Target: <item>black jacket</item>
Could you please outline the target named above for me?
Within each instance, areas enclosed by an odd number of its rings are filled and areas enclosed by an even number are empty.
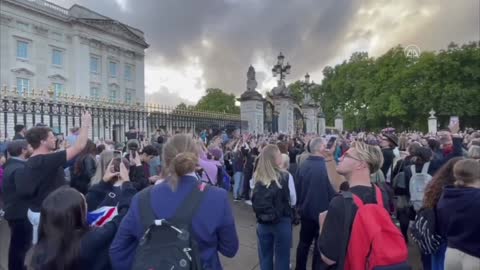
[[[132,182],[126,182],[122,184],[121,192],[118,198],[118,215],[111,221],[99,228],[87,232],[83,237],[81,241],[80,254],[82,263],[84,267],[81,269],[100,270],[108,270],[112,269],[110,261],[109,248],[122,219],[128,211],[132,197],[136,194],[136,189]],[[88,205],[89,209],[90,205]]]
[[[92,211],[97,209],[103,206],[115,206],[118,202],[123,188],[117,187],[116,188],[112,182],[101,181],[97,184],[91,186],[86,195],[86,199],[88,207],[88,211]],[[134,188],[138,191],[148,186],[148,180],[143,175],[143,166],[131,167],[134,172],[130,172],[132,177],[130,182]]]
[[[28,205],[27,200],[21,198],[17,192],[16,177],[16,173],[20,170],[24,168],[26,161],[14,158],[9,158],[4,166],[4,181],[3,186],[5,219],[9,220],[15,220],[24,219],[27,217],[27,213]]]
[[[436,208],[437,220],[437,229],[442,236],[447,239],[448,247],[457,249],[474,257],[480,258],[480,236],[479,232],[480,224],[480,218],[477,211],[480,207],[480,189],[469,187],[462,187],[446,186]]]
[[[387,175],[388,171],[392,167],[395,156],[393,150],[393,148],[386,148],[381,150],[384,158],[384,162],[381,168],[381,170],[385,176]],[[393,172],[393,167],[392,170]]]
[[[146,178],[143,164],[140,166],[131,166],[130,169],[129,174],[130,180],[133,184],[135,188],[139,191],[149,186],[150,184],[149,179]]]
[[[25,139],[25,137],[19,133],[16,133],[13,138],[13,140],[21,140]]]
[[[87,192],[90,184],[91,178],[95,175],[96,169],[96,162],[95,158],[89,155],[77,160],[76,162],[83,162],[83,169],[79,174],[75,173],[75,167],[78,165],[76,164],[70,168],[71,176],[70,184],[72,188],[74,188],[80,192],[85,195]]]
[[[110,182],[102,181],[90,187],[86,196],[85,196],[88,208],[88,211],[93,211],[103,206],[115,206],[118,204],[120,195],[122,191],[122,189],[120,186],[116,187]]]

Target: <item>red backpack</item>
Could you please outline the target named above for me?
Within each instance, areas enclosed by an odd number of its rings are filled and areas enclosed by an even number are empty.
[[[346,211],[351,219],[351,209],[354,203],[358,208],[352,224],[345,261],[344,262],[346,270],[395,270],[399,270],[410,269],[407,263],[408,257],[408,250],[403,236],[399,229],[396,227],[384,206],[381,189],[374,185],[377,204],[364,204],[360,198],[350,192],[342,193],[345,199],[354,201],[351,203],[346,202],[346,205],[351,205],[351,207],[347,207]]]

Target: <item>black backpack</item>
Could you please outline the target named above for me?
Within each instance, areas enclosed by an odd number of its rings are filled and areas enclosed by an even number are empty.
[[[173,217],[169,220],[161,219],[157,219],[151,207],[151,187],[140,192],[139,199],[140,215],[144,233],[137,247],[133,270],[147,270],[154,269],[163,270],[178,269],[199,270],[203,269],[200,257],[200,252],[197,244],[192,234],[192,229],[191,225],[192,219],[205,194],[207,187],[204,183],[199,186],[194,188],[177,210]]]
[[[259,224],[277,224],[282,217],[291,215],[290,211],[289,200],[288,177],[286,182],[285,179],[285,174],[281,172],[280,179],[280,183],[283,188],[279,188],[273,180],[268,187],[257,181],[253,190],[252,199],[252,206]]]

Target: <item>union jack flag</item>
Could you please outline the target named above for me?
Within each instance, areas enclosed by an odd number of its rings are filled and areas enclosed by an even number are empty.
[[[93,211],[88,213],[87,217],[87,221],[90,226],[96,227],[100,227],[102,226],[111,220],[118,214],[117,207],[113,206],[103,206]]]

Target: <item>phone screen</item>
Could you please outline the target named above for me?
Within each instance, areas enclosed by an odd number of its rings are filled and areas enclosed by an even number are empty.
[[[455,116],[451,116],[453,117],[450,117],[450,127],[454,127],[458,125],[459,123],[459,117]]]
[[[331,137],[328,142],[326,147],[327,149],[331,149],[333,146],[337,138],[335,137]]]

